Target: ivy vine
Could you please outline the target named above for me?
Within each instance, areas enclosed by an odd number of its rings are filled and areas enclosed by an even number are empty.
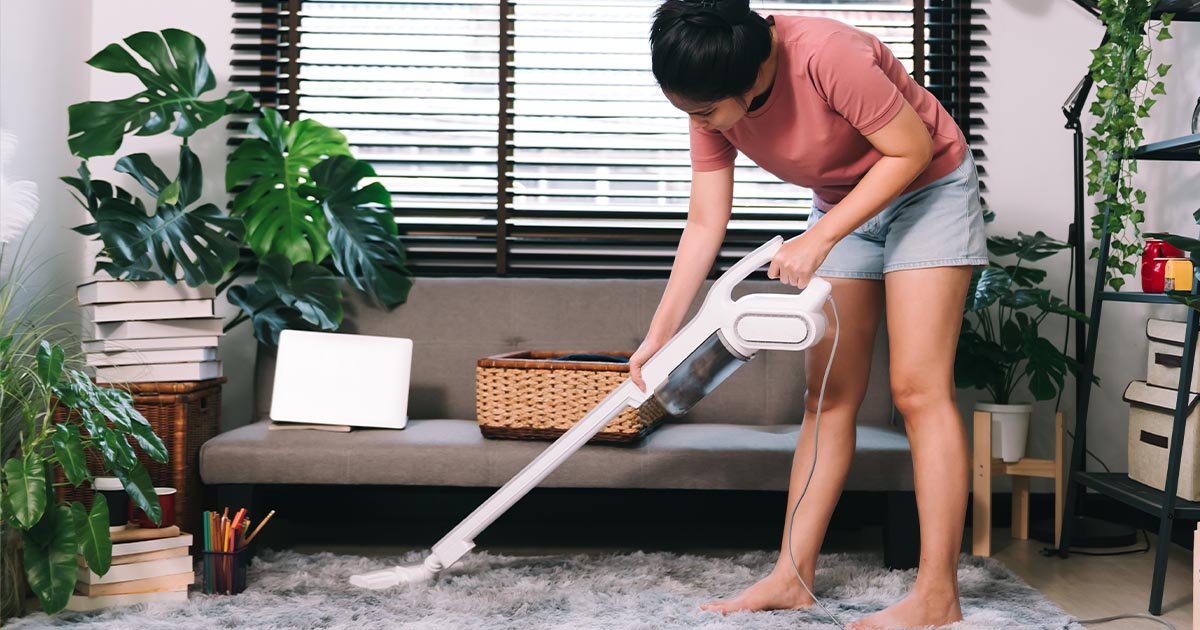
[[[1100,18],[1106,27],[1109,40],[1093,51],[1093,59],[1089,69],[1097,87],[1097,97],[1089,111],[1099,118],[1086,142],[1088,195],[1101,194],[1097,213],[1093,218],[1093,236],[1099,240],[1107,216],[1107,227],[1111,237],[1111,248],[1106,265],[1106,283],[1114,290],[1119,290],[1125,282],[1123,276],[1133,275],[1142,246],[1140,240],[1144,212],[1137,207],[1145,203],[1146,193],[1133,187],[1132,178],[1137,171],[1137,162],[1128,158],[1141,143],[1144,135],[1138,121],[1147,117],[1158,96],[1166,93],[1163,79],[1171,64],[1161,64],[1151,69],[1151,38],[1161,41],[1172,38],[1168,29],[1173,14],[1162,14],[1159,22],[1150,23],[1151,13],[1158,0],[1099,0]],[[1096,246],[1090,256],[1097,259],[1100,250]]]

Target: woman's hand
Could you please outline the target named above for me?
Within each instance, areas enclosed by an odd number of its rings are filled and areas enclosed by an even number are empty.
[[[816,271],[826,258],[833,244],[814,230],[809,230],[799,236],[789,240],[782,245],[772,260],[768,272],[768,277],[798,288],[804,288],[809,284]]]
[[[629,361],[629,370],[630,378],[641,391],[646,391],[645,384],[642,378],[641,371],[642,367],[670,338],[663,339],[656,336],[648,336],[642,343],[637,350],[631,357]]]

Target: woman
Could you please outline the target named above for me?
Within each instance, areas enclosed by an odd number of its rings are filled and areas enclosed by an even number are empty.
[[[975,167],[964,136],[936,98],[915,82],[884,44],[870,34],[833,20],[788,16],[767,20],[749,9],[747,0],[667,1],[658,8],[650,36],[654,73],[669,102],[689,115],[693,172],[689,214],[669,281],[645,339],[631,360],[631,375],[641,388],[640,367],[675,333],[719,251],[731,212],[734,158],[739,150],[781,179],[814,190],[814,206],[807,231],[782,246],[769,267],[768,276],[801,288],[816,274],[831,281],[843,328],[825,396],[816,469],[789,541],[803,581],[811,586],[821,542],[848,472],[855,445],[855,416],[865,394],[875,333],[882,312],[886,312],[890,352],[890,382],[895,406],[903,415],[913,454],[915,486],[921,527],[921,557],[915,586],[905,599],[856,623],[860,629],[937,626],[961,620],[956,569],[965,517],[969,470],[964,427],[954,399],[953,360],[972,266],[987,264],[984,228]],[[813,604],[791,568],[785,539],[774,571],[736,597],[703,606],[718,612],[796,608]],[[811,467],[813,447],[812,418],[833,335],[807,353],[806,414],[793,460],[789,513]]]

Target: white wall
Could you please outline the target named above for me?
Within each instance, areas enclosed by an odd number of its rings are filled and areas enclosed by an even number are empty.
[[[0,2],[0,78],[0,127],[14,133],[19,139],[15,158],[6,177],[16,180],[32,180],[37,184],[40,197],[39,211],[23,242],[25,246],[36,245],[30,262],[45,264],[33,279],[33,286],[53,289],[55,303],[63,303],[72,297],[82,256],[78,248],[85,238],[68,230],[84,221],[85,213],[80,209],[58,177],[73,173],[78,164],[67,148],[67,104],[87,99],[87,67],[83,64],[89,55],[91,4],[64,0]],[[69,4],[75,19],[64,20],[60,17],[67,13]],[[77,319],[74,313],[63,312],[64,319]],[[9,262],[14,251],[9,247]]]
[[[1073,210],[1072,136],[1059,109],[1090,64],[1090,50],[1098,45],[1104,30],[1097,20],[1068,0],[983,0],[976,3],[988,10],[986,107],[987,198],[997,217],[990,230],[997,235],[1042,230],[1065,241]],[[1103,313],[1096,364],[1101,385],[1092,391],[1088,446],[1114,470],[1126,470],[1127,406],[1121,401],[1124,388],[1133,379],[1144,379],[1146,350],[1144,323],[1148,316],[1183,319],[1183,308],[1109,303]],[[1189,133],[1190,115],[1200,93],[1200,25],[1176,22],[1171,28],[1175,39],[1155,43],[1154,63],[1174,63],[1166,79],[1168,94],[1157,103],[1144,125],[1147,141],[1164,140]],[[1169,229],[1195,236],[1191,214],[1200,204],[1200,174],[1195,163],[1140,162],[1137,184],[1148,192],[1145,228],[1150,231]],[[1034,456],[1048,456],[1053,443],[1053,403],[1039,404],[1032,447]],[[1064,252],[1046,262],[1051,271],[1047,286],[1065,299],[1069,256]],[[1073,383],[1061,402],[1070,427],[1074,425]],[[1060,321],[1046,330],[1049,338],[1060,344],[1065,328]],[[1094,262],[1090,262],[1086,287],[1090,293],[1094,279]],[[1084,129],[1087,134],[1096,121],[1085,112]],[[968,412],[975,396],[963,396],[963,411]],[[1126,290],[1140,290],[1137,278],[1130,278]],[[1090,202],[1086,209],[1089,220],[1095,208]]]

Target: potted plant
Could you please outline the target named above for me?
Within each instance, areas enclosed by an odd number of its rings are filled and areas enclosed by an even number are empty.
[[[50,292],[27,290],[36,268],[30,266],[28,249],[22,249],[18,240],[35,213],[37,195],[26,187],[21,195],[13,195],[14,183],[0,180],[0,198],[6,202],[0,217],[0,426],[0,523],[4,541],[5,617],[20,612],[26,581],[47,613],[62,611],[74,590],[78,569],[75,556],[82,554],[96,574],[106,574],[112,562],[106,502],[96,500],[89,511],[80,503],[58,504],[55,487],[67,483],[77,487],[92,478],[85,460],[89,451],[98,455],[105,469],[120,479],[130,498],[154,520],[161,523],[161,510],[149,477],[130,438],[154,460],[165,463],[168,453],[146,419],[133,408],[131,395],[123,391],[96,386],[65,352],[66,327],[51,317],[64,305],[53,304]],[[4,134],[4,158],[8,159],[13,142]],[[59,470],[67,482],[55,483]],[[13,543],[13,534],[19,534],[20,543]],[[19,548],[20,558],[9,557]]]
[[[1098,118],[1087,141],[1087,187],[1089,195],[1101,194],[1097,214],[1093,216],[1093,236],[1098,239],[1107,219],[1107,228],[1112,238],[1109,259],[1105,261],[1106,281],[1113,290],[1120,290],[1125,281],[1123,277],[1135,273],[1137,256],[1141,253],[1140,229],[1145,214],[1137,207],[1145,202],[1146,193],[1134,186],[1132,180],[1138,165],[1130,157],[1145,138],[1138,121],[1147,117],[1158,95],[1166,94],[1164,78],[1171,66],[1166,64],[1153,65],[1150,39],[1165,40],[1172,38],[1168,28],[1174,14],[1163,13],[1158,22],[1151,22],[1151,15],[1160,0],[1098,0],[1099,18],[1106,27],[1106,41],[1094,50],[1089,70],[1097,88],[1096,97],[1089,111]],[[1098,247],[1091,252],[1093,259],[1099,255]]]
[[[405,302],[413,280],[391,210],[391,196],[368,164],[352,157],[344,134],[310,119],[287,123],[278,111],[263,107],[225,166],[226,190],[236,194],[228,210],[202,201],[202,166],[188,145],[188,138],[231,113],[250,111],[251,95],[238,89],[217,100],[201,100],[216,84],[201,40],[187,31],[167,28],[160,33],[139,32],[123,40],[128,49],[112,43],[86,62],[102,70],[134,74],[146,89],[123,100],[74,104],[69,109],[69,146],[83,160],[76,177],[62,177],[95,221],[74,229],[103,242],[96,268],[117,279],[182,279],[190,286],[212,284],[242,311],[225,326],[226,330],[249,320],[260,343],[275,345],[282,328],[336,331],[342,322],[342,279],[389,309]],[[181,138],[178,174],[168,177],[145,152],[127,155],[117,160],[116,171],[131,176],[149,195],[148,202],[113,183],[92,178],[85,159],[118,152],[126,134],[153,135],[169,132]],[[245,274],[258,274],[254,282],[232,286]],[[130,51],[148,61],[149,67],[138,62]]]
[[[974,273],[968,293],[955,361],[955,379],[958,387],[984,390],[991,401],[976,405],[976,410],[991,412],[993,420],[993,456],[1000,456],[1009,463],[1023,458],[1033,402],[1054,398],[1062,389],[1067,371],[1077,371],[1078,362],[1063,352],[1040,333],[1040,325],[1052,313],[1086,322],[1086,316],[1074,310],[1048,290],[1038,286],[1046,277],[1047,271],[1023,264],[1041,260],[1071,246],[1039,232],[1033,235],[1018,233],[1017,237],[991,237],[988,241],[989,252],[996,257],[1013,257],[1016,262],[1004,264],[995,261]],[[1029,396],[1020,395],[1022,383]]]

